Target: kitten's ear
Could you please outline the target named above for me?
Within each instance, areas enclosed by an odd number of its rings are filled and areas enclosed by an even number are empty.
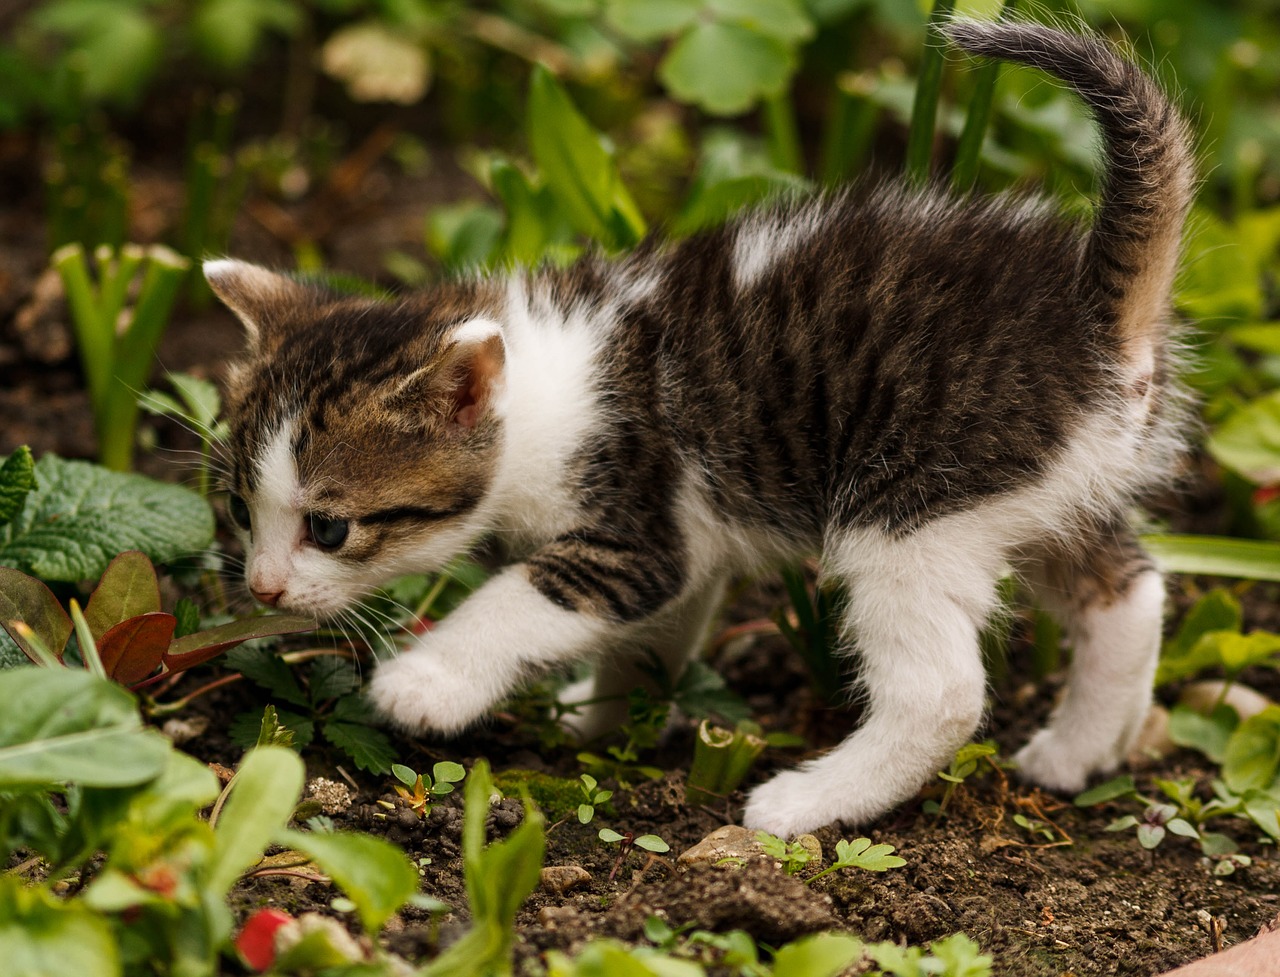
[[[284,275],[250,263],[231,259],[204,261],[203,272],[212,291],[243,323],[252,348],[259,347],[275,325],[287,316],[288,312],[302,305],[314,304],[316,297],[314,288]]]
[[[475,427],[500,390],[505,362],[505,344],[498,322],[486,319],[473,319],[457,327],[450,336],[437,377],[443,381],[442,391],[446,394],[444,409],[451,427],[467,430]]]
[[[505,345],[499,324],[489,319],[473,319],[455,327],[438,348],[430,363],[401,380],[384,401],[386,408],[397,414],[411,427],[441,425],[445,430],[464,432],[475,428],[483,418],[501,389],[505,359]]]

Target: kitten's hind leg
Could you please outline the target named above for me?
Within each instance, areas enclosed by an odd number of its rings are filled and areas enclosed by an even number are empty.
[[[634,688],[643,687],[653,690],[657,687],[650,673],[651,666],[662,667],[674,683],[703,645],[709,628],[724,596],[725,579],[715,578],[684,595],[641,628],[638,634],[613,646],[595,662],[592,676],[565,689],[559,698],[566,705],[582,702],[582,706],[564,716],[562,721],[581,743],[617,729],[628,717],[628,695]]]
[[[914,795],[975,732],[984,711],[985,677],[979,645],[979,629],[994,608],[1000,556],[943,526],[933,524],[903,538],[852,531],[826,550],[828,569],[848,582],[849,594],[844,629],[846,641],[856,637],[861,659],[861,682],[868,708],[861,728],[833,750],[752,790],[744,814],[744,825],[787,837],[839,820],[851,823],[866,822]]]
[[[1021,776],[1049,788],[1073,794],[1082,789],[1091,774],[1115,770],[1123,761],[1146,718],[1152,699],[1152,685],[1160,647],[1164,592],[1163,579],[1126,525],[1118,522],[1097,527],[1082,547],[1072,552],[1059,549],[1037,553],[1022,571],[1041,607],[1059,619],[1074,650],[1066,689],[1048,724],[1015,757]]]

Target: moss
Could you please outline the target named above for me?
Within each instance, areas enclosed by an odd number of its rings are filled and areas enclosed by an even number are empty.
[[[526,793],[549,820],[553,822],[573,815],[584,798],[579,781],[557,777],[537,771],[522,769],[510,769],[494,774],[494,785],[506,796],[518,797]]]

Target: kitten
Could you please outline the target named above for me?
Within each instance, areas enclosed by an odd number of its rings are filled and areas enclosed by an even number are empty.
[[[543,667],[595,654],[600,663],[578,731],[589,738],[624,719],[624,694],[642,680],[636,656],[651,648],[674,675],[698,648],[729,576],[820,550],[826,573],[848,587],[843,631],[860,652],[866,720],[841,746],[752,790],[743,821],[786,837],[838,820],[863,823],[913,795],[977,729],[985,707],[979,630],[996,605],[996,582],[1012,566],[1075,644],[1068,690],[1049,723],[1016,757],[1022,775],[1053,790],[1074,791],[1120,763],[1147,713],[1161,630],[1163,582],[1125,522],[1132,501],[1168,479],[1178,451],[1178,408],[1165,317],[1194,174],[1187,127],[1154,82],[1099,41],[1031,23],[951,23],[946,33],[962,50],[1037,66],[1067,81],[1093,110],[1104,136],[1106,171],[1093,224],[1082,228],[1042,205],[886,187],[777,205],[701,235],[610,262],[588,256],[573,266],[449,284],[389,303],[340,296],[245,263],[220,259],[204,265],[211,287],[245,322],[251,349],[230,380],[231,515],[246,537],[248,586],[263,603],[327,616],[395,575],[438,568],[489,533],[509,544],[515,559],[408,652],[379,666],[368,691],[381,712],[409,731],[461,731]]]

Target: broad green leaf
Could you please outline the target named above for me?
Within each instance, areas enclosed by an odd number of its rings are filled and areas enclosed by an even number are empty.
[[[128,619],[159,611],[161,607],[159,585],[154,567],[144,554],[135,549],[118,554],[107,566],[85,609],[85,618],[95,639],[99,639],[107,630]]]
[[[773,977],[835,977],[861,958],[863,949],[861,941],[851,936],[838,933],[821,933],[791,942],[779,949],[774,958]]]
[[[490,179],[494,191],[504,203],[507,213],[506,227],[501,237],[501,259],[519,265],[530,265],[542,260],[552,242],[564,243],[572,238],[573,228],[566,222],[557,205],[556,199],[546,186],[534,187],[520,169],[501,159],[495,159],[490,168]]]
[[[841,867],[854,867],[869,871],[881,872],[906,865],[906,860],[891,853],[895,851],[894,846],[883,844],[872,845],[868,838],[859,838],[851,841],[843,840],[837,843],[835,865]]]
[[[1216,644],[1225,670],[1230,674],[1235,674],[1252,665],[1265,663],[1273,659],[1280,650],[1280,635],[1262,631],[1255,631],[1246,635],[1231,633],[1219,633],[1203,638]]]
[[[1156,848],[1163,840],[1166,834],[1166,830],[1164,826],[1146,823],[1140,823],[1136,830],[1137,839],[1142,847],[1149,850]]]
[[[1074,805],[1080,807],[1090,807],[1136,793],[1136,786],[1131,775],[1125,774],[1104,782],[1077,795],[1073,800]]]
[[[418,774],[408,766],[398,763],[392,763],[389,771],[403,784],[412,789],[418,781]]]
[[[1280,764],[1280,706],[1273,705],[1240,723],[1228,742],[1222,764],[1223,779],[1231,790],[1239,795],[1251,790],[1270,790],[1276,785]]]
[[[788,42],[794,42],[808,39],[814,34],[814,26],[800,0],[708,0],[707,6],[719,19],[738,23],[766,36]]]
[[[185,405],[187,417],[195,423],[201,433],[207,435],[217,435],[218,418],[222,408],[221,396],[217,386],[213,382],[186,373],[170,373],[167,377],[168,381],[178,393]]]
[[[200,495],[184,487],[162,483],[140,475],[114,472],[92,464],[45,455],[35,466],[39,487],[29,495],[24,509],[12,523],[0,529],[0,566],[10,566],[46,580],[75,581],[100,577],[113,557],[126,550],[139,549],[156,563],[203,550],[213,538],[213,511]]]
[[[649,834],[645,834],[635,838],[633,844],[637,847],[650,852],[657,853],[661,853],[670,852],[670,845],[657,835]]]
[[[785,90],[796,67],[796,54],[791,46],[773,37],[767,37],[735,23],[701,23],[674,44],[658,68],[659,78],[677,99],[697,105],[715,115],[736,115],[748,110],[764,97],[779,94]]]
[[[1223,588],[1216,588],[1198,600],[1185,615],[1177,633],[1163,647],[1155,681],[1157,686],[1179,679],[1187,678],[1219,663],[1216,646],[1200,642],[1203,637],[1212,632],[1238,632],[1243,620],[1241,607],[1238,600]]]
[[[1224,704],[1215,708],[1211,716],[1205,716],[1186,705],[1177,705],[1170,711],[1169,730],[1170,739],[1177,745],[1197,749],[1214,762],[1221,764],[1225,756],[1228,740],[1240,722],[1235,709]]]
[[[73,782],[85,786],[132,786],[154,778],[164,769],[171,746],[160,733],[143,728],[133,697],[122,688],[80,670],[44,669],[24,667],[0,672],[0,701],[11,704],[0,711],[0,789],[18,786]]]
[[[1280,543],[1207,536],[1181,535],[1151,535],[1142,537],[1142,542],[1161,568],[1170,572],[1200,574],[1280,582]]]
[[[503,217],[492,205],[476,202],[437,207],[428,215],[426,240],[429,249],[450,271],[461,272],[487,268],[493,259],[503,232]]]
[[[311,631],[318,625],[314,619],[295,615],[276,615],[270,614],[237,620],[175,639],[165,655],[164,662],[169,669],[177,671],[208,660],[226,650],[249,640],[266,637]],[[301,704],[306,700],[290,697],[289,701]],[[287,665],[278,663],[287,670]],[[297,688],[295,680],[293,688]]]
[[[207,61],[224,70],[242,69],[250,60],[268,31],[291,34],[301,25],[303,9],[286,0],[204,0],[193,13],[192,34],[197,50]]]
[[[342,889],[357,906],[357,911],[366,932],[374,936],[390,916],[404,904],[418,888],[418,873],[401,849],[380,838],[365,834],[342,832],[322,834],[286,830],[276,836],[277,842],[303,852],[318,864]]]
[[[49,588],[35,578],[8,568],[0,567],[0,624],[32,661],[40,662],[39,656],[29,648],[28,642],[10,627],[13,621],[25,622],[52,653],[60,657],[73,629],[73,623]]]
[[[607,0],[605,15],[609,24],[628,38],[643,43],[654,41],[676,34],[696,22],[704,0]]]
[[[1268,791],[1258,790],[1248,791],[1244,796],[1244,808],[1250,819],[1274,840],[1280,843],[1280,790],[1273,790]]]
[[[294,753],[283,747],[269,746],[254,749],[246,755],[229,788],[230,792],[216,825],[214,854],[205,879],[205,891],[215,897],[227,892],[238,877],[258,861],[273,838],[285,827],[301,793],[304,777],[303,761]]]
[[[555,196],[578,230],[615,249],[635,245],[645,234],[645,222],[622,182],[611,154],[603,146],[600,137],[574,106],[566,92],[546,69],[537,66],[533,73],[529,97],[528,118],[531,151],[547,187]]]
[[[27,495],[36,488],[33,457],[29,448],[21,445],[0,466],[0,525],[10,522],[18,515],[24,506]]]
[[[321,702],[351,693],[360,686],[360,676],[355,664],[343,657],[331,656],[316,659],[312,665],[308,676],[311,695],[314,702]]]
[[[12,875],[0,875],[0,959],[5,973],[17,977],[120,977],[122,970],[117,943],[106,918],[73,901],[58,900],[42,886],[27,886],[22,878]]]
[[[178,621],[174,616],[163,612],[154,612],[127,619],[109,629],[95,642],[107,676],[123,685],[133,686],[149,676],[159,668]]]
[[[1210,454],[1222,465],[1239,473],[1254,483],[1266,485],[1280,482],[1280,391],[1274,391],[1253,401],[1234,413],[1211,434],[1206,443]]]
[[[362,769],[374,774],[384,774],[389,772],[395,753],[390,741],[381,731],[363,724],[330,720],[321,726],[324,737],[344,752]]]
[[[111,100],[128,103],[135,99],[160,62],[165,43],[158,23],[135,5],[123,4],[115,0],[65,1],[40,5],[31,22],[40,29],[61,35],[69,39],[83,66],[80,83],[85,96],[92,101]]]

